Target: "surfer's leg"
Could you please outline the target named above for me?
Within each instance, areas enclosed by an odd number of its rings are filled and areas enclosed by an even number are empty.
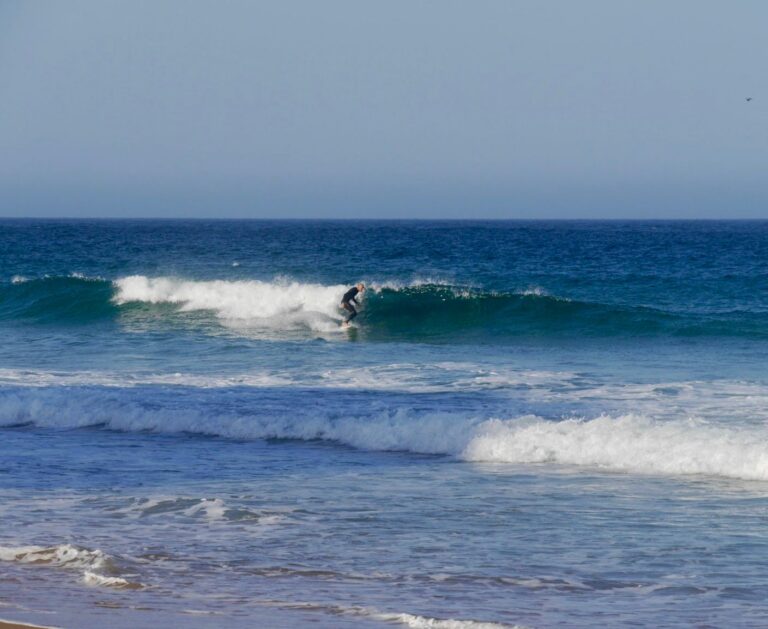
[[[344,323],[349,323],[357,314],[357,312],[353,306],[349,302],[344,302],[342,305],[350,314],[347,315],[344,320]]]

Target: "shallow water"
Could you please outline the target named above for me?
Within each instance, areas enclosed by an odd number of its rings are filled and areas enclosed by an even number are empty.
[[[0,285],[0,511],[0,616],[60,626],[272,626],[559,626],[764,626],[768,623],[764,571],[768,509],[768,388],[764,369],[768,337],[768,223],[468,223],[6,221],[0,223],[4,276]],[[358,278],[370,285],[354,330],[339,330],[338,297]]]

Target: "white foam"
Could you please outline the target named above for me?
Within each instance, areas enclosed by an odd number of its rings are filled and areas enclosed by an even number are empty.
[[[82,273],[78,272],[71,272],[67,277],[74,279],[78,279],[90,282],[102,282],[106,280],[101,276],[88,276]],[[45,277],[51,277],[46,275]]]
[[[104,278],[100,276],[88,276],[79,272],[71,272],[66,277],[74,279],[78,279],[91,282],[97,282],[104,281]],[[12,276],[11,281],[12,284],[22,284],[31,281],[31,278],[19,274]],[[49,274],[44,274],[41,279],[53,279],[57,277],[63,277]]]
[[[511,625],[492,622],[488,622],[469,620],[445,619],[441,619],[402,613],[397,614],[375,613],[370,615],[374,618],[388,622],[396,622],[412,629],[526,629],[519,625]]]
[[[226,509],[226,507],[221,499],[216,498],[214,499],[202,499],[196,504],[188,508],[183,511],[184,515],[189,516],[195,516],[201,513],[207,520],[223,520]]]
[[[453,283],[440,278],[424,277],[417,277],[407,281],[398,280],[372,281],[368,281],[365,286],[377,293],[385,289],[396,291],[411,288],[418,288],[426,286],[432,286],[450,289],[455,287]]]
[[[619,417],[604,416],[588,420],[545,421],[532,417],[512,421],[490,420],[478,426],[478,431],[461,454],[464,459],[474,461],[514,463],[554,463],[645,474],[706,475],[755,480],[768,480],[768,430],[756,427],[730,428],[714,426],[695,420],[658,421],[643,416],[627,415]]]
[[[519,295],[526,296],[549,296],[548,292],[544,289],[540,287],[536,286],[531,286],[527,288],[518,292]]]
[[[33,546],[6,547],[0,546],[0,561],[5,561],[30,564],[46,564],[59,567],[80,568],[86,568],[90,570],[100,570],[105,568],[108,564],[109,557],[99,550],[91,550],[67,544],[49,547]]]
[[[186,516],[194,516],[201,515],[210,519],[222,519],[225,509],[222,499],[192,498],[181,496],[161,495],[132,499],[128,505],[117,508],[111,509],[112,513],[128,516],[146,517],[158,515],[165,516],[180,513]]]
[[[144,385],[175,385],[202,388],[237,387],[241,386],[262,387],[307,386],[305,387],[426,393],[493,389],[516,389],[516,395],[520,395],[519,386],[530,389],[541,387],[564,387],[578,375],[568,372],[537,371],[483,366],[478,364],[445,362],[433,364],[413,363],[398,363],[329,369],[323,366],[313,369],[310,364],[298,372],[289,373],[277,370],[220,375],[185,373],[131,373],[104,371],[55,371],[6,369],[0,368],[0,385],[21,385],[26,387],[73,386],[100,386],[126,388]],[[753,395],[760,395],[760,388],[754,387]],[[644,389],[639,391],[639,395],[646,396],[648,390]],[[768,390],[762,390],[763,395],[768,399]]]
[[[83,583],[90,586],[115,587],[117,588],[138,589],[144,586],[140,584],[132,583],[121,577],[113,577],[101,575],[90,571],[84,571],[82,579]]]
[[[275,606],[290,609],[308,609],[340,616],[355,616],[378,620],[388,623],[397,623],[413,629],[528,629],[521,625],[513,625],[500,623],[471,620],[444,619],[415,615],[407,613],[392,613],[382,612],[370,607],[315,603],[311,602],[283,601],[270,599],[257,601],[260,605],[269,606]]]
[[[68,428],[104,424],[107,428],[127,431],[190,432],[242,439],[285,438],[330,440],[368,450],[397,450],[448,455],[478,462],[557,464],[645,474],[699,474],[768,481],[768,384],[761,382],[728,381],[645,383],[611,383],[568,372],[530,371],[468,363],[448,362],[432,364],[402,363],[345,369],[309,368],[296,373],[270,372],[221,375],[0,370],[0,425],[31,424],[43,427]],[[495,401],[492,410],[450,409],[443,411],[413,408],[401,394],[479,391],[493,388]],[[393,398],[380,395],[363,404],[342,405],[345,415],[340,414],[339,397],[346,389],[394,392]],[[293,388],[327,389],[317,404],[296,406]],[[258,410],[259,387],[273,387],[278,397],[263,411]],[[227,405],[215,404],[218,387],[226,391]],[[203,513],[215,519],[217,507],[211,503]],[[560,413],[570,419],[552,421]],[[179,395],[169,385],[180,385]]]
[[[203,388],[233,387],[237,386],[260,387],[286,386],[301,383],[279,372],[263,372],[239,373],[227,376],[217,376],[183,373],[130,373],[99,371],[50,372],[46,371],[4,369],[0,369],[0,385],[21,385],[27,387],[76,386],[97,386],[127,388],[144,385],[176,385]]]
[[[255,280],[222,280],[196,281],[170,277],[151,277],[135,275],[115,280],[116,293],[112,301],[119,305],[133,302],[178,304],[180,311],[210,311],[226,322],[237,325],[249,324],[277,328],[306,327],[319,332],[338,332],[337,323],[343,318],[338,303],[349,285],[326,285],[293,281],[282,276],[270,282]],[[364,282],[372,292],[379,293],[384,289],[399,290],[430,285],[439,286],[451,291],[458,297],[472,297],[471,289],[458,287],[433,278],[415,278],[406,282],[396,280],[380,282],[376,281]],[[364,293],[358,299],[365,299]]]
[[[113,300],[118,304],[134,302],[179,304],[181,311],[205,310],[214,312],[221,319],[247,321],[277,319],[274,324],[303,322],[313,328],[342,319],[338,308],[341,297],[348,287],[341,285],[323,285],[285,281],[265,282],[256,280],[240,281],[191,281],[166,277],[152,278],[136,275],[115,280],[117,292]]]
[[[42,565],[70,570],[75,570],[81,573],[81,580],[88,585],[138,589],[146,586],[140,583],[129,581],[122,577],[108,574],[116,571],[114,563],[111,557],[100,550],[92,550],[68,544],[47,547],[41,546],[0,546],[0,561],[32,565]]]
[[[252,406],[252,397],[245,397],[242,409],[230,405],[227,412],[212,404],[201,404],[202,398],[188,393],[182,397],[165,394],[147,403],[144,390],[135,393],[130,389],[91,387],[0,387],[0,425],[31,424],[44,427],[69,428],[101,424],[113,430],[171,433],[189,432],[240,439],[282,438],[335,441],[362,449],[441,454],[476,462],[558,464],[646,474],[707,475],[768,481],[768,427],[763,423],[714,423],[701,419],[659,419],[649,415],[624,413],[555,421],[534,415],[488,416],[474,411],[458,410],[440,412],[377,404],[348,407],[341,416],[336,396],[309,408],[274,405],[261,412]],[[199,506],[212,519],[224,506],[213,502]]]

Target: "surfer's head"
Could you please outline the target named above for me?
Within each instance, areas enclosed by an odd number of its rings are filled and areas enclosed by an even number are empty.
[[[365,290],[365,285],[361,282],[357,284],[356,283],[356,288],[361,292]]]

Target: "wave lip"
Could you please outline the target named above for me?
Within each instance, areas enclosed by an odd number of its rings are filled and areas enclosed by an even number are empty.
[[[12,278],[10,284],[0,285],[0,319],[50,324],[88,323],[98,319],[114,316],[116,309],[110,300],[113,290],[111,282],[97,277],[90,277],[77,273],[64,276],[46,276],[33,278],[17,275]]]

